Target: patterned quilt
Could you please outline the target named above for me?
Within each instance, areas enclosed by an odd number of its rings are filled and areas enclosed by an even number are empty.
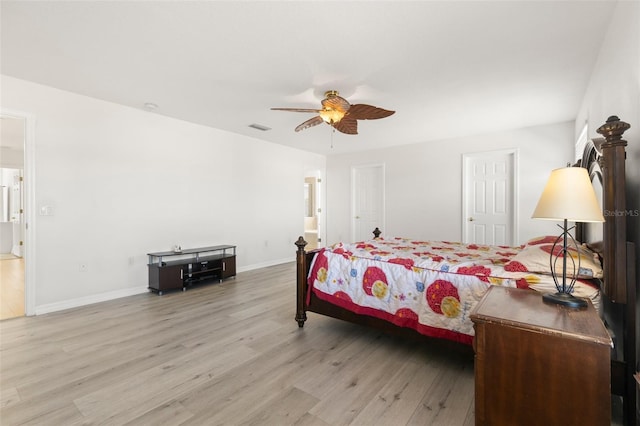
[[[380,239],[350,244],[340,243],[320,251],[315,257],[310,269],[308,282],[313,292],[320,298],[354,312],[384,319],[400,326],[412,328],[425,335],[471,344],[474,334],[473,325],[469,317],[471,310],[480,300],[490,285],[536,289],[540,291],[556,291],[551,276],[526,272],[505,270],[505,266],[523,248],[519,247],[491,246],[442,241],[420,241],[404,238],[396,238],[388,240]],[[595,287],[581,282],[576,285],[576,294],[594,299],[600,294]]]

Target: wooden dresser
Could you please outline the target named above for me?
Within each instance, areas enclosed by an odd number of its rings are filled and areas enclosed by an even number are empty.
[[[611,339],[591,302],[586,309],[576,310],[544,303],[540,293],[528,290],[492,286],[470,315],[475,327],[475,413],[476,425],[610,425],[611,411],[610,368]]]

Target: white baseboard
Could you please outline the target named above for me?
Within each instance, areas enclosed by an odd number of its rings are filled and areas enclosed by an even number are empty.
[[[241,267],[237,269],[237,273],[249,271],[253,270],[267,267],[274,266],[286,263],[295,262],[295,258],[287,258],[258,263]]]
[[[148,286],[142,287],[134,287],[73,299],[43,305],[35,307],[35,315],[40,315],[78,307],[101,302],[148,292]],[[278,265],[296,261],[292,258],[286,258],[275,260],[244,266],[237,269],[237,273]]]
[[[91,304],[144,293],[149,291],[147,286],[142,287],[135,287],[118,290],[74,299],[42,305],[35,308],[35,315],[40,315],[78,307]]]

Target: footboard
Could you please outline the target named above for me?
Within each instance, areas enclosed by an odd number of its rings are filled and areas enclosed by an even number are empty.
[[[307,243],[301,235],[295,243],[297,247],[296,259],[297,269],[296,279],[297,293],[296,314],[295,318],[299,327],[303,327],[307,318],[306,314],[307,308],[307,298],[308,286],[307,279],[310,267],[314,257],[321,249],[317,249],[307,252],[305,250]],[[334,307],[327,303],[317,300],[313,306],[317,306],[311,310],[322,314],[355,322],[356,314],[350,313]],[[372,232],[375,238],[380,238],[381,232],[377,226]]]
[[[299,327],[303,327],[306,320],[306,308],[305,304],[308,290],[307,279],[311,262],[318,250],[314,250],[309,252],[304,251],[307,243],[301,235],[295,243],[298,248],[296,255],[297,272],[296,276],[297,288],[297,304],[295,320],[297,321]]]

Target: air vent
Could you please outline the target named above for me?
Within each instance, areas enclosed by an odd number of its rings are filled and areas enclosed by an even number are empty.
[[[266,131],[271,130],[271,128],[266,126],[254,123],[255,124],[250,124],[249,127],[262,131]]]

